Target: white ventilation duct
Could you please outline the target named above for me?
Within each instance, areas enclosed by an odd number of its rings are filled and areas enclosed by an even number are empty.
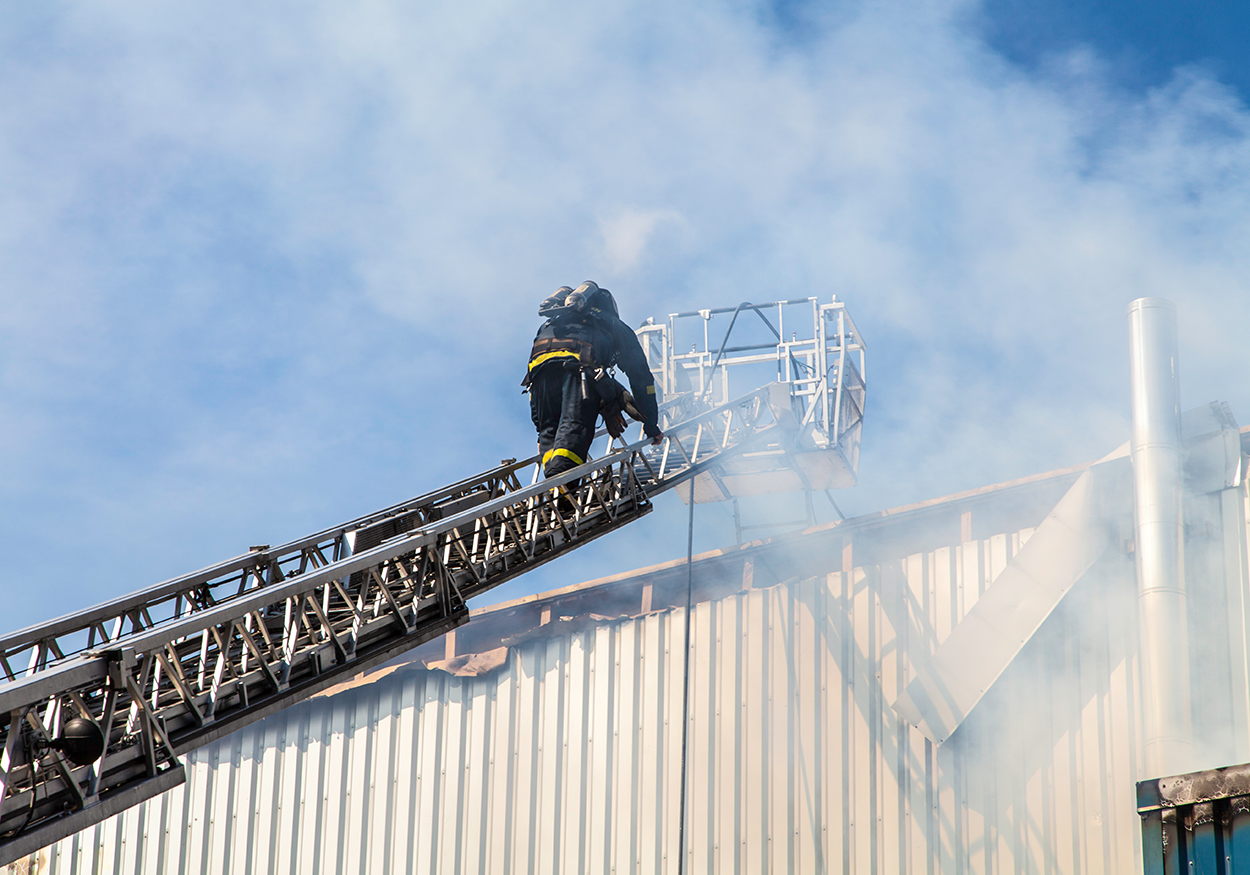
[[[1106,495],[1121,495],[1127,492],[1129,465],[1125,446],[1085,471],[930,658],[917,664],[914,677],[892,706],[894,710],[936,744],[943,744],[959,727],[1071,589],[1112,543],[1111,528],[1104,523]]]
[[[1189,770],[1192,756],[1189,649],[1187,635],[1187,599],[1184,580],[1182,503],[1183,467],[1177,363],[1177,330],[1175,305],[1163,298],[1140,298],[1128,306],[1132,424],[1131,453],[1133,470],[1139,624],[1145,743],[1145,766],[1148,777],[1178,774]]]

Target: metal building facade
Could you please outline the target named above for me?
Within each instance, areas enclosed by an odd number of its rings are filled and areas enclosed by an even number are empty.
[[[691,641],[686,844],[687,872],[1140,873],[1143,849],[1134,786],[1143,776],[1131,529],[1076,585],[950,740],[937,746],[895,715],[890,703],[1007,565],[1080,471],[1074,469],[696,558]],[[686,568],[678,562],[482,611],[447,644],[329,697],[313,699],[188,756],[188,784],[44,851],[26,864],[30,872],[336,872],[673,872],[677,869]],[[1209,518],[1187,547],[1187,562],[1208,565],[1206,606],[1190,621],[1200,632],[1213,695],[1202,699],[1212,759],[1250,760],[1246,729],[1246,493],[1244,484],[1203,499]],[[506,656],[498,667],[464,658],[500,648]]]

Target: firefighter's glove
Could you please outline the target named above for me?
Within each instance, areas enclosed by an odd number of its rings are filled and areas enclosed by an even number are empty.
[[[626,428],[626,422],[619,410],[612,412],[604,411],[604,423],[609,433],[614,439],[619,438],[624,432]]]
[[[619,438],[626,428],[626,424],[623,414],[622,405],[620,397],[613,397],[601,398],[600,411],[606,428],[613,438]]]
[[[639,410],[631,393],[627,390],[622,389],[622,405],[625,412],[634,420],[640,422],[645,422],[646,418]]]

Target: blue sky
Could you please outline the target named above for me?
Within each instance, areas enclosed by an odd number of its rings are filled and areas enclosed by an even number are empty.
[[[1250,7],[1233,0],[1209,0],[1205,2],[1133,2],[1129,0],[1101,0],[1095,4],[1075,0],[990,0],[978,9],[979,29],[990,46],[1013,63],[1035,72],[1045,67],[1051,59],[1082,48],[1091,50],[1112,70],[1112,77],[1127,89],[1142,90],[1166,85],[1178,67],[1196,67],[1233,88],[1244,98],[1250,91],[1250,68],[1245,49],[1250,30]]]
[[[1180,306],[1185,403],[1224,399],[1250,423],[1244,327],[1250,315],[1250,124],[1247,66],[1236,54],[1246,15],[1227,6],[1177,13],[1172,7],[1025,2],[856,2],[810,5],[513,2],[405,4],[378,0],[358,4],[44,5],[12,10],[0,26],[0,469],[2,626],[14,629],[235,555],[254,543],[280,543],[530,452],[534,438],[518,383],[542,296],[590,277],[615,291],[628,321],[749,299],[839,294],[870,341],[869,403],[859,488],[837,495],[847,512],[866,512],[1098,458],[1127,437],[1125,305],[1139,295],[1169,296]],[[501,591],[509,597],[674,558],[684,553],[684,507],[669,495],[650,518]],[[699,507],[699,547],[733,540],[728,507]]]

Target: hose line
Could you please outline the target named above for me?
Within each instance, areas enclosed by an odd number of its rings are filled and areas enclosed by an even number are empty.
[[[689,717],[690,651],[693,567],[692,569],[694,508],[695,504],[694,487],[694,478],[690,482],[687,569],[687,595],[685,617],[683,687],[682,732],[680,770],[679,836],[678,875],[682,875],[685,870],[685,843],[687,780],[687,756]]]

